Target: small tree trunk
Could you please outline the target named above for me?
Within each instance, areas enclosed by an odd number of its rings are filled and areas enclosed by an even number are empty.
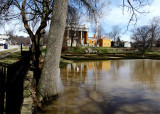
[[[34,77],[36,80],[36,85],[38,85],[39,80],[41,73],[42,68],[43,60],[40,47],[38,37],[36,34],[34,39],[36,40],[32,41],[32,59],[34,67]]]
[[[98,23],[97,16],[95,20],[96,28],[95,34],[96,36],[97,41],[98,39]]]
[[[57,83],[58,71],[60,59],[62,45],[64,33],[65,27],[66,17],[68,2],[68,0],[54,0],[53,12],[51,22],[49,34],[49,37],[47,46],[46,50],[46,54],[43,67],[42,72],[39,83],[38,88],[41,95],[42,100],[50,101],[53,97],[53,96],[57,95]]]

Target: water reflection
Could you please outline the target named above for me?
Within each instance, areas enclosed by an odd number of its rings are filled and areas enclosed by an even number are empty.
[[[156,62],[153,60],[138,60],[140,61],[136,60],[138,61],[134,61],[134,64],[132,64],[132,69],[133,69],[131,73],[131,77],[132,81],[136,81],[140,82],[139,85],[140,83],[139,87],[144,88],[150,88],[148,89],[153,90],[157,88],[159,86],[156,83],[158,79],[159,81],[159,72],[160,64],[159,60],[158,62]]]
[[[46,108],[46,113],[54,113],[85,114],[91,113],[102,114],[116,114],[123,113],[121,114],[128,113],[160,113],[160,76],[159,72],[160,66],[160,61],[154,60],[111,60],[107,61],[96,61],[82,62],[78,62],[71,64],[69,64],[64,67],[60,69],[60,75],[58,81],[59,98],[55,101],[54,101],[52,106]]]
[[[111,61],[97,61],[93,62],[79,62],[71,64],[69,64],[61,69],[59,73],[63,75],[60,75],[61,80],[64,87],[68,85],[74,85],[76,83],[77,87],[79,85],[90,83],[90,84],[94,84],[94,89],[96,89],[97,79],[98,78],[100,78],[102,74],[101,75],[102,71],[104,73],[108,71],[109,69],[110,71]],[[78,71],[77,69],[78,66]]]

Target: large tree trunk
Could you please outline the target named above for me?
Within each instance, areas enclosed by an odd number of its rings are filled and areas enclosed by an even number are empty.
[[[48,42],[46,50],[46,54],[43,67],[41,76],[39,82],[38,88],[42,99],[40,100],[47,100],[47,101],[54,97],[56,94],[57,96],[57,83],[58,71],[60,59],[62,45],[64,33],[66,20],[67,8],[68,4],[68,0],[54,0],[53,9],[53,14],[50,27],[49,36]]]

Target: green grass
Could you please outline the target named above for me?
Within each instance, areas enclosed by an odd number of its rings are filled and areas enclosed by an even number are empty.
[[[144,54],[151,54],[156,55],[160,55],[160,51],[154,50],[156,51],[148,51]]]
[[[86,47],[82,48],[83,47],[74,47],[72,48],[68,47],[66,53],[79,54],[83,54],[86,49],[88,49]]]
[[[98,51],[99,54],[116,53],[124,53],[133,52],[131,51],[126,51],[126,49],[122,48],[115,48],[101,47],[83,47],[77,46],[79,47],[74,47],[70,48],[72,47],[67,47],[67,50],[61,54],[65,53],[66,55],[66,53],[71,54],[85,54],[85,50],[87,50],[87,48],[90,48],[94,51]],[[44,57],[46,50],[46,46],[43,46],[42,49],[42,54]]]
[[[9,50],[1,51],[0,53],[0,57],[2,55],[5,55],[6,54],[14,51],[18,49],[11,49]]]
[[[0,63],[5,64],[12,64],[16,62],[20,59],[21,55],[21,53],[20,52],[16,52],[14,53],[13,53],[6,57],[2,59],[0,59]]]
[[[116,53],[127,53],[132,51],[129,51],[124,48],[118,48],[104,47],[75,47],[73,48],[68,48],[68,51],[67,49],[66,53],[77,54],[83,54],[86,49],[87,51],[87,48],[90,48],[94,51],[98,51],[99,54]]]
[[[29,46],[23,46],[22,49],[24,51],[29,51]]]

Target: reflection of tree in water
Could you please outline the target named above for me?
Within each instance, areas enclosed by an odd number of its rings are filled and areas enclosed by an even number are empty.
[[[75,63],[71,63],[73,64],[69,64],[65,66],[62,68],[61,67],[60,73],[61,75],[60,76],[61,80],[64,85],[64,86],[69,85],[76,85],[78,86],[80,84],[84,84],[86,80],[87,74],[87,64],[83,63],[85,64],[81,63],[83,64]],[[77,68],[78,66],[78,70]]]
[[[118,72],[119,74],[119,72],[120,67],[124,64],[124,62],[119,60],[113,60],[115,61],[111,61],[111,65],[112,69],[111,74],[112,72],[112,80],[115,81],[116,81],[120,78]]]
[[[62,82],[64,86],[69,85],[78,85],[76,86],[87,83],[95,85],[93,86],[94,90],[96,90],[97,83],[98,79],[102,78],[101,77],[101,74],[102,70],[106,71],[110,69],[110,61],[91,61],[89,62],[80,62],[69,64],[65,66],[62,69],[61,67],[60,74],[61,74],[60,77]],[[80,70],[77,70],[77,66],[78,68]]]
[[[156,80],[160,80],[158,79],[159,75],[160,63],[159,61],[147,60],[136,60],[138,61],[134,61],[134,63],[132,65],[131,79],[134,81],[136,81],[141,82],[139,86],[142,88],[148,88],[152,90],[156,89]]]

